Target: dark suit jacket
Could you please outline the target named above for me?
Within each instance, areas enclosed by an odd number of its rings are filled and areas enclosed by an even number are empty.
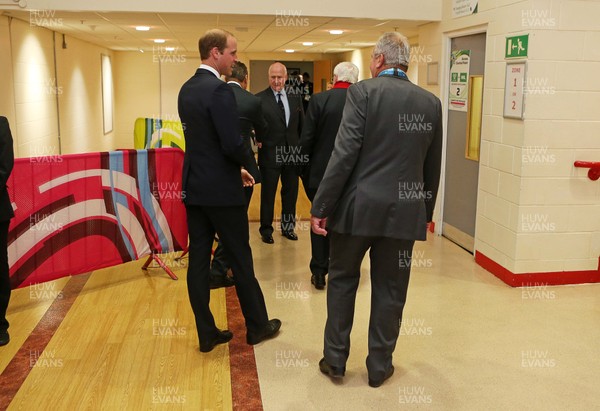
[[[6,117],[0,116],[0,221],[6,221],[11,219],[14,215],[7,188],[7,182],[13,168],[14,162],[13,141],[8,121]]]
[[[238,113],[240,117],[240,122],[241,132],[246,148],[252,157],[254,157],[251,144],[251,133],[254,129],[257,141],[262,141],[268,129],[267,123],[263,117],[261,103],[260,99],[236,84],[228,83],[234,93],[237,105]],[[255,160],[252,168],[247,170],[254,178],[256,184],[260,183],[261,177]]]
[[[299,96],[294,94],[286,94],[290,108],[290,117],[288,125],[285,124],[285,117],[278,105],[271,88],[270,87],[256,94],[261,100],[263,115],[268,125],[268,131],[260,141],[263,147],[259,149],[258,162],[259,166],[264,167],[278,167],[282,165],[277,159],[278,150],[291,147],[298,148],[298,144],[303,124],[304,114],[301,100]]]
[[[178,99],[178,110],[183,126],[186,145],[183,169],[183,188],[185,195],[185,203],[189,205],[220,206],[240,206],[246,204],[240,170],[240,166],[250,169],[254,160],[247,151],[241,136],[238,113],[234,94],[230,87],[208,70],[198,69],[193,77],[188,80],[181,88]]]
[[[322,179],[333,149],[335,140],[341,120],[346,98],[347,89],[341,88],[337,88],[313,95],[308,108],[301,135],[300,144],[303,153],[309,155],[309,165],[303,172],[303,181],[306,187],[316,190]]]
[[[384,76],[362,81],[349,87],[341,124],[336,138],[334,150],[313,203],[311,213],[319,218],[328,217],[327,227],[336,232],[361,236],[377,236],[410,240],[426,240],[427,223],[431,221],[440,178],[442,143],[442,120],[441,103],[437,97],[404,79]]]

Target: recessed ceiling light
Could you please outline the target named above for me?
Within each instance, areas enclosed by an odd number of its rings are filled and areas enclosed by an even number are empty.
[[[342,30],[330,30],[329,33],[333,35],[336,35],[343,34],[344,31]]]
[[[150,29],[150,27],[146,26],[136,26],[135,30],[136,29],[138,31],[149,31]]]
[[[156,39],[155,38],[154,43],[160,44],[165,43],[165,40],[163,39]]]
[[[165,50],[168,51],[173,51],[176,49],[173,47],[165,47]]]
[[[312,46],[315,44],[312,42],[303,42],[302,45],[305,46]]]
[[[288,53],[293,53],[296,51],[292,49],[286,49],[285,52]]]

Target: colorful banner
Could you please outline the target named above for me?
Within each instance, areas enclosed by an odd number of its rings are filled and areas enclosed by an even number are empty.
[[[182,200],[185,195],[181,188],[181,173],[184,155],[181,150],[165,148],[158,150],[130,150],[57,156],[47,156],[16,159],[14,169],[7,184],[15,215],[9,227],[8,247],[11,287],[15,288],[91,271],[138,259],[151,253],[165,253],[187,249],[187,232],[186,213]]]
[[[134,131],[134,148],[139,149],[144,149],[166,147],[173,147],[185,150],[185,141],[182,123],[178,121],[163,120],[154,118],[139,118],[135,120]]]

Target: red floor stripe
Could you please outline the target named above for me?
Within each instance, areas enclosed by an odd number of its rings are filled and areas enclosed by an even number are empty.
[[[0,376],[0,387],[2,387],[0,394],[0,409],[6,409],[22,385],[31,370],[31,365],[32,353],[36,353],[35,357],[42,353],[65,317],[67,313],[85,285],[91,273],[87,273],[71,277],[62,291],[62,298],[55,299],[37,325],[10,362]],[[18,324],[13,324],[12,327],[18,327]]]
[[[232,389],[232,402],[234,411],[258,411],[263,409],[257,370],[253,347],[246,343],[246,330],[245,323],[234,287],[227,287],[226,292],[227,316],[228,326],[229,330],[233,332],[234,336],[229,343],[230,366]]]

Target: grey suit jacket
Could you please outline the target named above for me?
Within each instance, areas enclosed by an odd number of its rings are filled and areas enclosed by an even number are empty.
[[[385,76],[359,82],[348,89],[344,112],[332,155],[313,203],[311,214],[321,218],[328,217],[327,228],[336,232],[361,236],[376,236],[412,240],[426,240],[427,224],[432,218],[440,177],[442,142],[442,120],[441,103],[437,97],[404,79],[397,77]]]

